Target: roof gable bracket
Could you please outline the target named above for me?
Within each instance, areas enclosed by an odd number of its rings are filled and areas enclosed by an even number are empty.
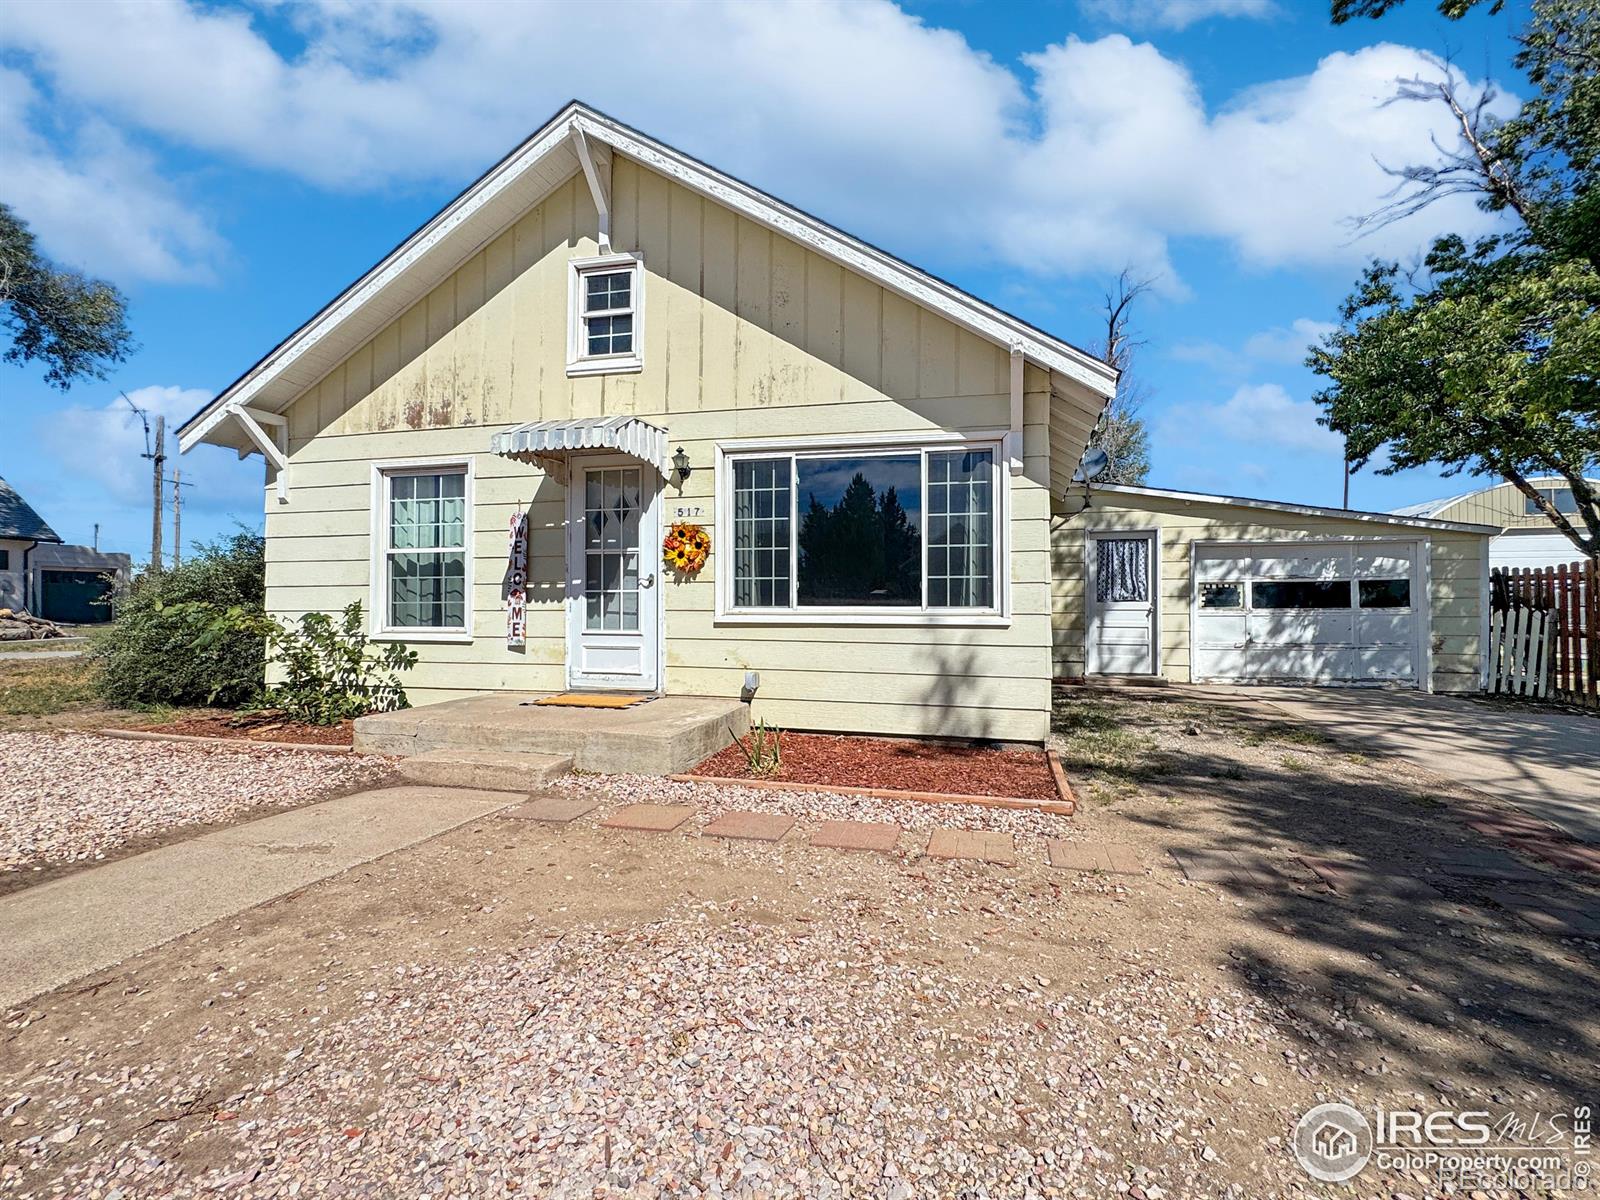
[[[611,156],[607,146],[602,154],[599,145],[591,146],[582,129],[574,124],[571,131],[571,139],[598,213],[598,242],[601,253],[611,253],[611,204],[610,200]]]
[[[289,462],[287,456],[287,420],[280,415],[249,408],[241,405],[229,405],[228,410],[275,470],[278,503],[288,503]],[[272,427],[273,436],[269,437],[262,424]]]

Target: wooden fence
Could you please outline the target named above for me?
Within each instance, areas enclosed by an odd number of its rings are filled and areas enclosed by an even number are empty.
[[[1491,573],[1491,635],[1489,685],[1492,691],[1557,699],[1600,709],[1600,563],[1590,560],[1551,567],[1498,569]]]

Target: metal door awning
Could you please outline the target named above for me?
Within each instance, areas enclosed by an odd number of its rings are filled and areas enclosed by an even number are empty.
[[[542,468],[563,467],[569,455],[575,452],[608,450],[627,454],[650,465],[665,478],[670,470],[667,431],[636,417],[615,416],[532,422],[494,434],[491,440],[491,452]]]

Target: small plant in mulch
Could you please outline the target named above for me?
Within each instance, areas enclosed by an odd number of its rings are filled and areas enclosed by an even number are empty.
[[[779,731],[775,728],[769,728],[763,720],[757,723],[743,742],[734,734],[733,743],[743,751],[750,773],[757,776],[769,776],[777,773],[781,768],[781,744]]]

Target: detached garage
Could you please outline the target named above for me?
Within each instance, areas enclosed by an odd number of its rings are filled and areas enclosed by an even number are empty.
[[[1061,677],[1108,676],[1158,677],[1171,681],[1405,686],[1441,691],[1471,691],[1480,688],[1488,617],[1488,543],[1496,527],[1157,489],[1108,485],[1073,489],[1056,503],[1052,533],[1055,674]]]

